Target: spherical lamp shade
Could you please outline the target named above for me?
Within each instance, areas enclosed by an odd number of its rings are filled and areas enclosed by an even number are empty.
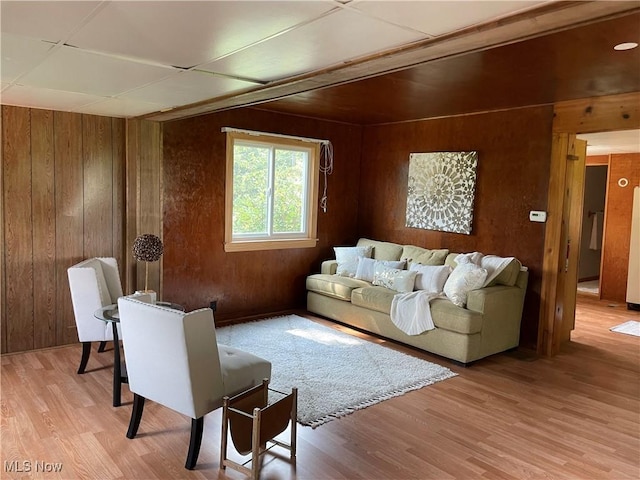
[[[136,259],[140,261],[151,262],[158,261],[163,253],[163,244],[160,238],[152,234],[142,234],[135,239],[133,246],[133,254]]]
[[[148,262],[154,262],[159,260],[163,253],[163,244],[161,240],[158,236],[151,234],[141,234],[135,240],[133,246],[133,255],[137,260],[146,262],[145,269],[145,291],[148,291]]]

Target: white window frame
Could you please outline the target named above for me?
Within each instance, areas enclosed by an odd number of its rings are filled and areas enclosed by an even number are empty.
[[[226,157],[225,204],[225,241],[224,248],[226,252],[231,252],[315,247],[317,243],[317,228],[320,148],[320,144],[286,137],[273,136],[266,133],[250,134],[234,131],[227,132]],[[261,144],[272,147],[287,147],[298,150],[303,149],[309,151],[309,162],[307,174],[306,221],[305,233],[281,234],[273,235],[266,239],[263,237],[256,239],[249,235],[233,237],[233,195],[234,173],[234,148],[237,140],[240,144],[251,143]]]

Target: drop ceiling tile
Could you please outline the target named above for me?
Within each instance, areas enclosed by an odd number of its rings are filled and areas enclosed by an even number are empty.
[[[51,44],[32,38],[8,34],[3,32],[1,36],[0,53],[1,51],[1,64],[0,69],[1,77],[3,82],[12,82],[21,75],[31,70],[47,56],[48,52],[55,47]]]
[[[111,2],[82,29],[69,40],[70,44],[81,48],[151,60],[159,63],[187,68],[209,61],[287,29],[301,22],[307,21],[332,9],[336,5],[330,2],[308,1],[151,1],[147,2]]]
[[[13,85],[8,88],[3,90],[1,96],[1,100],[2,104],[62,111],[75,111],[88,104],[103,100],[103,98],[95,96],[28,86],[17,85]]]
[[[350,3],[349,6],[393,23],[406,26],[433,36],[440,35],[494,19],[501,16],[537,6],[548,1],[485,1],[481,0],[445,1],[364,1]]]
[[[82,23],[102,2],[93,1],[0,1],[1,27],[3,33],[9,33],[56,42],[66,39],[69,34],[79,27]]]
[[[162,103],[168,106],[174,107],[197,102],[255,87],[257,84],[240,80],[203,73],[190,71],[192,72],[181,72],[157,83],[126,93],[120,97],[155,103]]]
[[[302,27],[201,67],[204,70],[265,81],[271,81],[316,70],[424,38],[421,34],[393,26],[373,18],[350,11],[342,10],[323,17]]]
[[[89,114],[125,118],[133,117],[159,111],[166,107],[161,105],[128,99],[118,98],[111,98],[103,101],[82,107],[81,112]]]
[[[640,130],[631,130],[606,132],[602,132],[587,134],[581,134],[577,137],[587,141],[587,155],[597,155],[615,153],[633,153],[640,152]]]
[[[114,96],[132,89],[149,83],[158,81],[174,73],[173,69],[131,62],[121,59],[108,57],[87,52],[69,47],[64,47],[55,51],[49,56],[36,68],[19,80],[21,84],[102,96]]]

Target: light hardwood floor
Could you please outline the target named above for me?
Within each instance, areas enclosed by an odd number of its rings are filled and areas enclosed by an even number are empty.
[[[517,352],[493,356],[465,369],[443,359],[386,342],[391,347],[450,367],[459,376],[381,403],[313,429],[305,427],[298,428],[298,456],[295,468],[282,459],[267,455],[261,479],[549,479],[640,479],[640,338],[610,332],[607,328],[630,319],[640,320],[640,313],[579,295],[576,331],[560,355],[548,360]],[[219,471],[220,411],[207,415],[202,448],[196,471],[183,469],[189,438],[190,419],[148,401],[137,439],[126,439],[132,396],[125,385],[123,407],[111,407],[111,350],[101,354],[93,352],[86,375],[75,375],[81,347],[73,346],[2,356],[1,427],[1,478],[94,479],[240,479],[244,476],[229,469],[225,475]],[[36,468],[53,470],[61,464],[61,472],[36,472]]]

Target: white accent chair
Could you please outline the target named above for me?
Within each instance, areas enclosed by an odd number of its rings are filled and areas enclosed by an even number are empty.
[[[134,394],[133,407],[127,437],[133,440],[140,425],[145,399],[152,400],[191,418],[191,437],[185,468],[194,469],[198,458],[204,426],[204,415],[222,406],[224,396],[232,396],[258,385],[266,378],[271,377],[271,363],[254,355],[217,343],[213,313],[208,307],[187,313],[162,306],[145,303],[129,297],[123,297],[118,300],[121,331],[130,389]]]
[[[99,308],[115,303],[123,294],[117,262],[115,258],[107,257],[90,258],[68,268],[67,270],[70,290],[79,341],[83,344],[82,358],[77,373],[84,374],[91,352],[91,342],[100,342],[99,352],[103,352],[106,342],[113,340],[113,327],[105,322],[100,321],[94,316],[94,312]]]

